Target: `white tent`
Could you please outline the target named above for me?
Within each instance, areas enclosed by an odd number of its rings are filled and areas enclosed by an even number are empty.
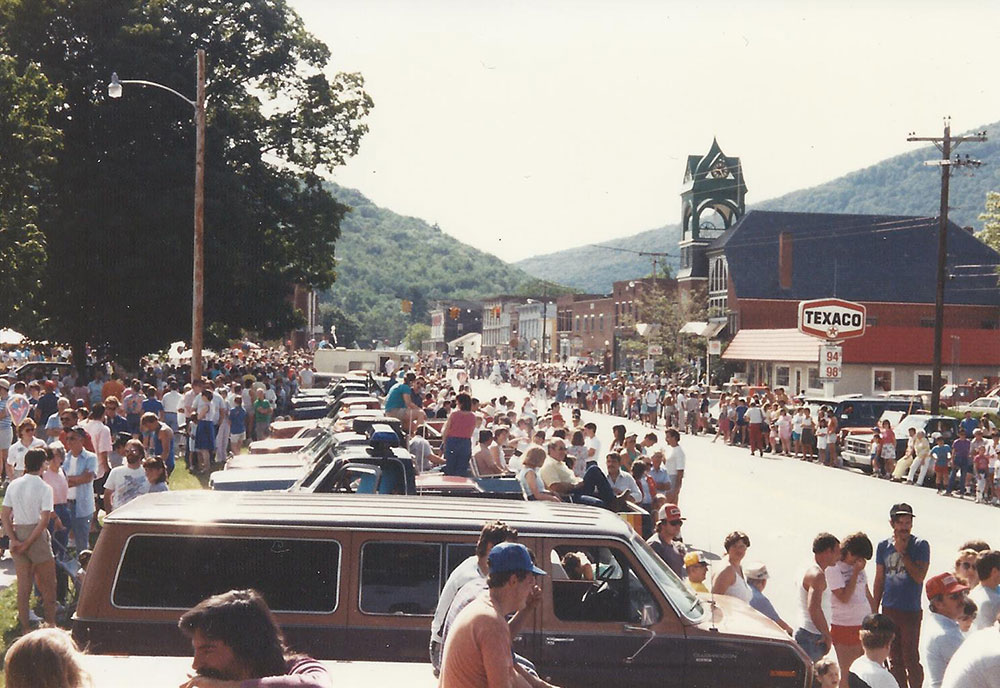
[[[19,345],[24,342],[25,338],[21,333],[9,328],[2,328],[0,331],[0,345],[7,346],[14,346]]]

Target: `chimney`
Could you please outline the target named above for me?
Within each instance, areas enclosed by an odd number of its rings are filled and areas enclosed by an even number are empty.
[[[792,289],[793,262],[793,240],[791,232],[782,232],[779,236],[779,285],[781,289]]]

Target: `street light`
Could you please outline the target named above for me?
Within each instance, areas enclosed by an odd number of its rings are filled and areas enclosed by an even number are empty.
[[[108,85],[108,96],[114,99],[121,98],[123,91],[122,84],[131,84],[154,87],[167,91],[183,100],[194,108],[196,131],[195,187],[194,208],[192,329],[191,344],[192,353],[191,366],[191,381],[200,377],[202,373],[204,268],[204,152],[205,130],[205,50],[199,49],[196,54],[196,75],[197,83],[196,98],[191,100],[172,88],[155,82],[144,80],[120,80],[116,72],[112,73],[111,81]]]

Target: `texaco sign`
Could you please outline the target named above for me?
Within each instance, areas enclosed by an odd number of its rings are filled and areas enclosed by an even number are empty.
[[[861,336],[865,333],[866,319],[866,307],[860,304],[834,298],[800,301],[798,313],[798,329],[802,333],[830,341],[836,341]]]

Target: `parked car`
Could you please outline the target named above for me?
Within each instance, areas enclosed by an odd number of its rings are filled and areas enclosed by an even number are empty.
[[[932,433],[940,432],[948,444],[957,436],[958,419],[949,416],[914,413],[904,417],[892,426],[896,441],[896,456],[901,459],[906,451],[910,428],[923,429],[929,441],[933,446]],[[856,431],[846,436],[841,456],[845,465],[856,467],[869,474],[873,470],[871,459],[871,444],[874,434],[874,426],[866,431]],[[930,485],[934,483],[934,470],[928,470],[926,479]],[[886,415],[898,412],[888,411]]]
[[[604,688],[615,685],[658,688],[739,686],[743,688],[806,688],[813,684],[812,664],[801,648],[771,621],[734,596],[694,594],[623,520],[605,509],[550,502],[368,495],[337,495],[179,491],[144,495],[108,515],[96,545],[73,621],[73,635],[92,654],[177,655],[190,653],[190,642],[177,628],[178,615],[212,594],[235,588],[256,588],[267,600],[292,647],[319,659],[426,662],[431,621],[441,588],[452,570],[472,554],[483,522],[498,519],[518,529],[519,541],[533,552],[539,565],[550,574],[542,587],[543,598],[513,642],[514,651],[532,660],[543,680],[577,688]],[[599,576],[593,581],[571,579],[560,563],[567,553],[583,551],[594,564]]]
[[[996,415],[1000,410],[1000,397],[980,397],[970,403],[953,407],[952,410],[963,414],[967,411],[971,411],[975,417],[986,413],[990,413]]]

